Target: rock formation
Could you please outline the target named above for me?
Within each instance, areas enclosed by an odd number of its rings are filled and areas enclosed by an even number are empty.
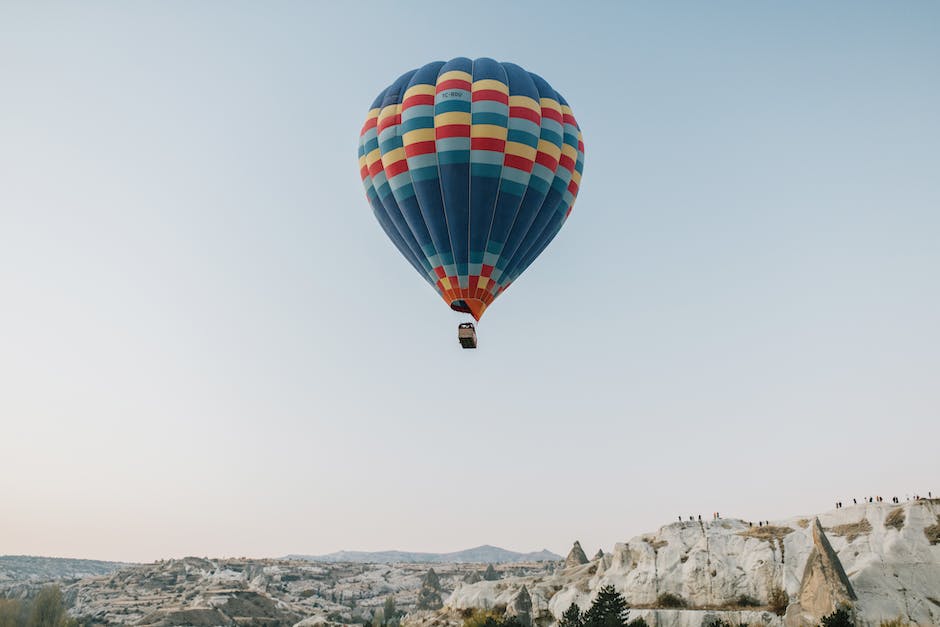
[[[580,541],[575,541],[572,548],[569,552],[564,563],[565,568],[569,568],[579,566],[589,562],[579,542]]]
[[[500,579],[500,574],[497,572],[492,564],[488,564],[488,565],[483,575],[483,579],[487,581],[495,581]]]
[[[531,627],[532,623],[532,600],[525,585],[522,585],[519,589],[509,600],[505,614],[508,617],[516,617],[524,627]]]
[[[787,624],[798,627],[801,623],[815,621],[830,614],[840,607],[851,606],[857,597],[838,557],[817,518],[812,525],[813,548],[806,562],[799,590],[797,603],[789,608],[787,614]]]
[[[483,580],[478,571],[473,570],[464,577],[463,582],[469,584],[476,583]]]
[[[605,555],[604,551],[602,549],[598,549],[598,550],[594,557],[594,560],[598,560],[604,557]]]
[[[441,596],[442,592],[440,581],[434,569],[430,568],[423,580],[421,587],[418,593],[418,598],[416,604],[416,609],[421,610],[436,610],[441,608],[443,604]]]

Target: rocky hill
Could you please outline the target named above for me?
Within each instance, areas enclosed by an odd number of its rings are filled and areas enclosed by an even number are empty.
[[[459,584],[439,612],[413,616],[414,627],[458,625],[470,609],[505,609],[511,613],[520,596],[530,597],[532,620],[543,627],[554,623],[573,602],[586,610],[600,586],[613,585],[634,608],[630,615],[644,617],[650,625],[661,627],[695,627],[714,624],[719,618],[730,624],[758,624],[770,627],[817,625],[822,617],[844,604],[852,608],[859,625],[879,625],[883,621],[900,617],[904,624],[940,625],[940,499],[923,499],[901,503],[869,503],[833,510],[814,517],[799,517],[766,523],[735,519],[677,522],[615,546],[612,553],[587,561],[578,545],[564,567],[551,574]]]
[[[189,558],[126,567],[103,576],[90,577],[62,585],[71,614],[101,625],[144,625],[152,627],[179,625],[206,627],[229,625],[269,627],[322,624],[363,624],[392,596],[401,615],[417,612],[422,594],[427,607],[437,608],[463,579],[481,578],[487,571],[484,565],[446,564],[434,565],[433,586],[426,586],[430,569],[427,565],[403,564],[396,565],[340,563],[320,564],[296,560],[238,559]],[[494,570],[499,577],[529,577],[548,572],[552,565],[547,563],[496,565]]]
[[[299,559],[316,562],[393,563],[450,563],[454,564],[471,563],[489,564],[549,561],[560,561],[562,557],[545,549],[538,552],[520,553],[489,545],[485,545],[452,553],[431,553],[392,551],[372,552],[350,551],[341,551],[325,555],[314,556],[300,555],[290,555],[285,559]]]
[[[49,580],[79,578],[106,574],[129,565],[125,563],[80,559],[3,555],[0,559],[0,582],[31,580]]]

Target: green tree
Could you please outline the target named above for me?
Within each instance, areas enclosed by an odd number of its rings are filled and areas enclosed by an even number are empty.
[[[558,627],[583,627],[584,621],[582,613],[579,606],[575,603],[572,603],[564,613],[559,622]]]
[[[611,584],[600,589],[592,605],[584,614],[583,627],[626,627],[628,623],[629,607],[625,599]]]
[[[831,614],[822,618],[821,627],[854,627],[854,622],[851,617],[849,611],[844,607],[837,610]]]

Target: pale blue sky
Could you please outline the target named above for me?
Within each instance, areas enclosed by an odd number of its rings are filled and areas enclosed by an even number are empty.
[[[189,554],[271,556],[347,548],[446,551],[481,544],[562,552],[578,537],[590,553],[684,515],[713,512],[763,519],[827,509],[837,499],[940,489],[940,4],[924,2],[527,3],[58,2],[0,2],[0,552],[146,561]],[[572,105],[587,144],[583,186],[572,217],[541,259],[485,314],[476,353],[458,349],[455,315],[387,242],[364,198],[356,164],[357,134],[374,95],[401,73],[429,61],[464,55],[510,60],[544,76]]]

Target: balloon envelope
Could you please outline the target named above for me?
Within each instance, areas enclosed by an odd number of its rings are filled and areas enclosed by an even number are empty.
[[[407,261],[434,287],[451,308],[479,318],[489,305],[524,271],[555,237],[570,213],[579,189],[585,151],[580,130],[566,101],[546,81],[514,64],[487,59],[457,58],[447,62],[434,62],[404,74],[375,97],[359,139],[359,163],[366,196],[380,225]]]

